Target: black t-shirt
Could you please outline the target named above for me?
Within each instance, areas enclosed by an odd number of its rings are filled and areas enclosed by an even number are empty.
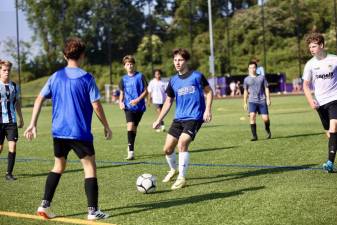
[[[173,89],[171,85],[171,82],[169,82],[167,87],[166,89],[166,93],[168,97],[174,98],[175,96],[174,90]],[[201,84],[203,88],[207,86],[209,86],[209,82],[208,81],[202,73],[201,80]],[[185,79],[189,77],[193,72],[194,71],[190,71],[184,74],[180,75],[179,76],[180,79]]]

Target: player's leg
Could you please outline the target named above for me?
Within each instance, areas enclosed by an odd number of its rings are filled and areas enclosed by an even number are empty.
[[[250,125],[252,136],[251,142],[252,141],[256,141],[258,139],[256,126],[256,116],[258,108],[257,109],[257,105],[258,104],[249,102],[248,108],[249,114]]]
[[[136,127],[134,122],[128,122],[127,125],[127,133],[128,145],[127,149],[128,155],[126,158],[128,160],[133,160],[134,158],[134,147],[137,131],[137,127]]]
[[[171,133],[168,133],[166,139],[165,144],[163,149],[165,156],[167,162],[170,168],[170,169],[168,172],[168,173],[162,181],[163,182],[165,183],[171,181],[174,176],[177,175],[178,171],[176,167],[176,157],[175,148],[178,142],[178,139],[170,134]]]
[[[5,134],[7,136],[9,152],[8,150],[8,162],[6,176],[6,180],[12,181],[17,179],[13,176],[13,171],[15,163],[16,153],[16,143],[18,139],[18,129],[16,124],[12,123],[8,124],[6,124],[4,128]]]
[[[0,124],[0,155],[3,150],[3,145],[5,137],[5,136],[3,128],[3,124]]]
[[[259,107],[259,111],[262,117],[263,123],[264,121],[265,129],[265,130],[267,134],[267,139],[270,139],[271,138],[270,123],[270,119],[268,109],[268,107],[266,103],[262,104],[260,104]]]
[[[47,177],[45,185],[44,194],[41,204],[37,211],[37,214],[47,219],[51,219],[57,216],[52,212],[50,208],[53,197],[59,182],[62,174],[64,171],[66,167],[66,159],[68,154],[70,150],[70,146],[67,142],[67,140],[63,139],[54,138],[53,142],[54,146],[54,164],[53,168],[49,173]]]
[[[335,159],[336,155],[337,147],[337,102],[333,102],[331,103],[330,103],[327,109],[328,109],[329,119],[329,134],[330,134],[328,146],[328,160],[323,166],[323,168],[329,172],[333,172]]]

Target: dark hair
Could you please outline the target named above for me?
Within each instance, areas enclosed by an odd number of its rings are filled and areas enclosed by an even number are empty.
[[[4,66],[8,67],[9,69],[10,71],[12,67],[12,63],[10,61],[6,60],[0,60],[0,69]]]
[[[310,43],[315,43],[321,45],[319,44],[323,44],[324,47],[324,41],[325,43],[323,35],[319,33],[313,32],[314,33],[311,33],[307,36],[306,41],[306,42],[309,46]]]
[[[64,56],[68,59],[78,60],[85,50],[85,45],[80,38],[76,37],[72,37],[66,40],[63,51]]]
[[[248,66],[254,64],[257,69],[257,65],[256,61],[253,60],[249,62],[248,65]]]
[[[135,62],[135,58],[131,55],[128,55],[124,56],[122,61],[124,65],[128,62],[133,64],[137,63]]]
[[[187,62],[190,58],[190,55],[188,51],[185,49],[181,48],[177,48],[173,50],[173,57],[177,55],[181,55],[183,59],[185,59]]]
[[[162,73],[161,69],[154,69],[153,73],[154,75],[157,71],[158,72],[162,75]]]

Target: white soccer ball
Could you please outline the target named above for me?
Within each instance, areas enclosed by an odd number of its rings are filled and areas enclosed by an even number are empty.
[[[156,188],[156,177],[150,174],[143,174],[137,178],[136,185],[138,191],[142,193],[148,194],[149,193],[155,192]]]

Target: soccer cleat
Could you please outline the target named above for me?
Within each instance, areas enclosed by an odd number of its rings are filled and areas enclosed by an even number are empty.
[[[178,171],[175,169],[170,169],[172,170],[168,171],[168,173],[162,181],[163,183],[167,183],[167,182],[171,181],[171,180],[174,176],[178,174]]]
[[[105,213],[104,213],[100,210],[98,210],[93,213],[88,214],[88,215],[87,219],[90,220],[94,220],[105,219],[109,217],[109,215]]]
[[[50,207],[47,207],[45,208],[41,206],[39,207],[38,207],[37,211],[37,215],[38,215],[46,219],[51,219],[56,217],[57,216],[53,213],[51,211]]]
[[[256,136],[252,138],[251,141],[257,141],[258,139]]]
[[[163,132],[165,132],[165,125],[161,125],[160,130]]]
[[[327,171],[329,173],[333,173],[334,168],[334,164],[329,160],[327,162],[323,164],[323,169]]]
[[[134,155],[134,151],[128,151],[128,157],[127,155],[126,160],[134,160],[135,159]]]
[[[267,132],[267,136],[266,137],[267,139],[271,139],[271,132],[269,132],[271,131]]]
[[[7,181],[12,181],[17,180],[17,178],[11,174],[7,174],[6,173],[5,178]]]
[[[174,190],[180,189],[185,187],[187,185],[186,180],[184,177],[178,177],[176,181],[172,186],[171,189]]]

